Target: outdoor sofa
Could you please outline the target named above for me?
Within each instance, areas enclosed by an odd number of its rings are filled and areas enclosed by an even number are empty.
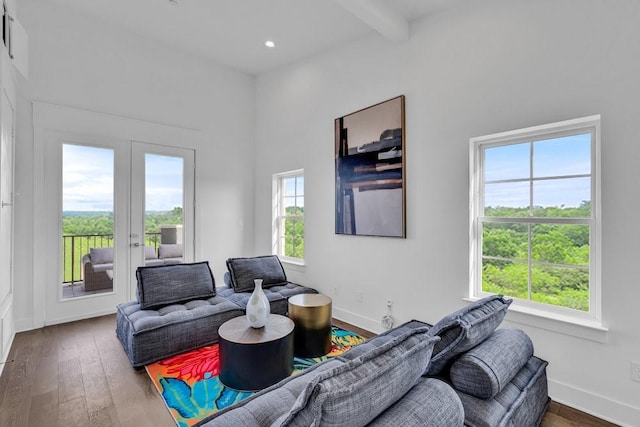
[[[90,252],[82,257],[83,279],[85,291],[113,288],[112,287],[114,252],[113,246],[105,248],[90,248]],[[144,246],[145,260],[145,266],[152,266],[182,263],[183,250],[181,244],[160,244],[158,248],[158,254],[153,246]]]

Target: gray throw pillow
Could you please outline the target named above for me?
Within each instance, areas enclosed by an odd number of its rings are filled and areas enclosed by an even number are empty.
[[[450,370],[450,378],[456,389],[481,399],[491,399],[506,387],[520,370],[529,360],[533,355],[533,345],[529,337],[522,330],[506,328],[496,330],[492,335],[479,345],[463,354],[455,361]]]
[[[91,263],[95,265],[96,264],[109,264],[113,263],[113,247],[107,248],[90,248],[90,253]]]
[[[215,282],[209,264],[205,262],[144,267],[138,267],[136,272],[137,280],[137,294],[141,309],[153,309],[167,305],[195,299],[203,299],[215,296]]]
[[[279,285],[287,285],[287,280],[286,275],[283,267],[279,259],[275,254],[268,256],[262,256],[247,258],[230,258],[225,261],[231,278],[231,285],[235,292],[252,292],[254,288],[254,279],[263,279],[262,288]]]
[[[447,367],[456,356],[476,346],[492,334],[502,321],[512,300],[507,300],[501,295],[493,295],[477,301],[445,317],[439,321],[430,329],[429,334],[433,336],[438,336],[442,339],[435,346],[429,368],[426,374],[431,375],[437,375]]]
[[[411,330],[344,364],[322,373],[310,381],[299,396],[288,414],[280,419],[282,426],[291,426],[356,427],[366,425],[405,394],[418,383],[429,362],[433,346],[439,338],[427,336],[428,326]]]

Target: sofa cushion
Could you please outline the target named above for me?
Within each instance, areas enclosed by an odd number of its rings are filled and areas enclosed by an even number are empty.
[[[550,400],[548,394],[546,371],[547,362],[533,356],[502,391],[490,399],[480,399],[471,395],[456,390],[464,406],[465,425],[480,427],[525,426],[539,426],[545,413]]]
[[[286,275],[283,267],[279,259],[275,254],[269,256],[263,256],[248,258],[231,258],[227,259],[226,263],[231,279],[231,285],[236,292],[254,291],[254,279],[263,279],[262,288],[278,285],[283,285],[287,283]]]
[[[323,372],[345,363],[333,357],[311,367],[298,374],[286,378],[280,382],[218,412],[212,414],[196,424],[197,426],[216,427],[246,427],[277,426],[287,414],[288,409],[291,408],[308,383]]]
[[[287,315],[288,311],[288,298],[294,295],[301,294],[317,294],[318,290],[289,282],[284,285],[276,285],[263,290],[270,303],[270,310],[272,314],[276,314]],[[221,288],[216,291],[218,295],[228,299],[246,309],[249,300],[253,292],[236,292],[231,288]]]
[[[429,361],[434,344],[439,338],[427,336],[428,327],[410,330],[363,355],[331,370],[324,372],[309,382],[289,412],[282,420],[282,426],[364,426],[408,392],[420,379]]]
[[[180,302],[196,299],[209,298],[215,296],[215,282],[207,261],[197,263],[142,267],[138,267],[136,274],[138,282],[137,288],[138,300],[142,309],[149,309]]]
[[[444,382],[434,378],[423,378],[416,386],[370,423],[367,427],[386,427],[390,426],[399,427],[429,426],[448,427],[461,427],[464,422],[464,411],[461,401],[452,388]]]
[[[452,366],[449,373],[451,381],[458,390],[482,399],[488,399],[492,398],[505,388],[514,377],[533,355],[533,345],[530,339],[523,331],[515,329],[498,329],[488,338],[484,342],[463,354],[458,358]]]
[[[183,254],[183,244],[161,244],[158,250],[159,258],[163,259],[172,258],[182,258]]]
[[[184,303],[167,305],[160,308],[143,310],[138,302],[132,301],[117,305],[116,324],[116,334],[123,346],[132,366],[139,367],[184,352],[217,342],[219,338],[217,331],[220,325],[230,319],[243,315],[244,310],[230,301],[218,296],[207,299],[199,299],[188,301]]]
[[[493,295],[474,302],[466,307],[450,314],[439,321],[431,328],[429,335],[438,336],[442,339],[434,346],[433,356],[427,374],[432,375],[437,375],[447,367],[456,356],[476,346],[492,334],[502,321],[512,300],[508,300],[500,295]]]
[[[92,264],[113,264],[113,247],[108,248],[90,248],[90,255]]]

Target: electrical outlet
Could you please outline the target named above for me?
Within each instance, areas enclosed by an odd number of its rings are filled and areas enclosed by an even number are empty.
[[[631,369],[630,376],[631,380],[635,381],[640,382],[640,362],[631,361]]]
[[[356,296],[357,302],[362,303],[363,301],[363,293],[362,291],[358,291],[356,294]]]
[[[391,310],[391,309],[393,305],[393,300],[389,299],[389,301],[388,299],[386,305],[389,310]]]

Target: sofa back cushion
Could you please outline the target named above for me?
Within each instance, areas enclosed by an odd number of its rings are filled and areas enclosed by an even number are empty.
[[[159,266],[139,267],[136,272],[137,282],[137,294],[141,309],[153,309],[167,305],[195,299],[203,299],[215,296],[215,282],[209,265],[207,261],[198,263],[166,265]]]
[[[113,247],[108,248],[90,248],[90,253],[91,263],[95,265],[96,264],[113,264]]]
[[[491,399],[506,387],[520,370],[529,360],[533,355],[533,345],[530,339],[522,330],[506,328],[496,330],[492,335],[479,345],[460,356],[451,367],[449,374],[451,381],[456,389],[481,399]]]
[[[433,346],[439,338],[427,336],[428,326],[411,330],[344,364],[322,373],[309,382],[288,413],[281,418],[282,426],[311,426],[338,427],[347,426],[354,427],[366,425],[405,394],[418,383],[429,362]]]
[[[430,330],[429,335],[438,336],[442,339],[435,345],[430,365],[426,375],[436,375],[445,370],[456,356],[474,347],[479,344],[492,334],[502,321],[512,300],[508,300],[500,295],[493,295],[474,302],[466,307],[451,314],[438,321]]]
[[[254,279],[262,279],[264,288],[277,285],[287,285],[287,280],[286,275],[283,267],[279,259],[275,254],[268,256],[262,256],[247,258],[230,258],[225,261],[230,275],[231,285],[235,292],[251,292],[254,288]]]

